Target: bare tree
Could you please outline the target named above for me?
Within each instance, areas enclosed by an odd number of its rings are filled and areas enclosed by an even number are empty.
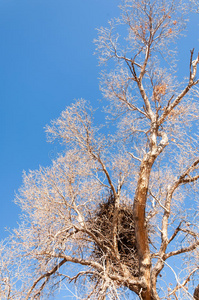
[[[93,124],[93,117],[95,113],[87,102],[83,100],[78,101],[62,112],[61,116],[46,128],[50,140],[59,139],[66,147],[49,168],[44,168],[24,174],[24,182],[16,198],[23,212],[21,225],[1,245],[0,278],[1,282],[0,299],[49,299],[51,294],[62,286],[64,282],[77,284],[86,299],[126,299],[128,290],[136,297],[143,300],[174,299],[193,299],[193,292],[199,273],[199,225],[198,181],[199,177],[198,134],[198,80],[196,76],[199,56],[194,50],[190,50],[190,61],[181,63],[187,64],[187,73],[184,81],[177,82],[177,64],[174,43],[185,28],[188,6],[180,0],[124,0],[121,6],[121,16],[109,23],[109,28],[100,28],[96,43],[101,63],[107,65],[111,59],[113,69],[106,67],[102,74],[101,89],[104,96],[109,102],[106,111],[109,117],[109,127],[96,128]]]

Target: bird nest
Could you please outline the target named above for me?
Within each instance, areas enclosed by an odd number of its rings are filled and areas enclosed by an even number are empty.
[[[92,255],[93,257],[103,264],[107,264],[112,267],[115,271],[119,272],[121,264],[125,265],[134,276],[139,276],[139,265],[138,254],[136,245],[135,230],[133,211],[132,205],[128,205],[123,203],[119,205],[119,210],[117,216],[117,228],[116,233],[117,247],[117,251],[119,254],[119,260],[114,250],[113,231],[113,221],[115,210],[115,201],[114,197],[111,193],[102,203],[100,203],[94,214],[88,223],[93,236],[93,241],[94,247]]]

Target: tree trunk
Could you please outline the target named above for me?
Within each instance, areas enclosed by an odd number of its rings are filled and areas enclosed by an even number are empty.
[[[199,283],[194,292],[193,298],[194,297],[195,300],[199,300]]]
[[[139,176],[138,183],[135,195],[134,204],[135,233],[136,237],[137,248],[139,259],[140,276],[144,279],[146,286],[146,290],[140,291],[141,296],[143,300],[152,300],[151,293],[151,280],[150,276],[151,266],[151,261],[149,245],[148,232],[145,220],[145,214],[147,195],[148,188],[151,169],[155,159],[152,155],[146,154],[141,164]]]

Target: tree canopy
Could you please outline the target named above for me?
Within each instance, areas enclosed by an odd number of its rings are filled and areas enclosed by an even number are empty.
[[[22,222],[1,245],[0,260],[0,299],[49,299],[50,295],[57,290],[63,282],[75,284],[80,288],[79,297],[86,299],[128,299],[128,291],[140,299],[147,300],[172,299],[193,299],[194,288],[198,285],[199,265],[199,218],[198,185],[199,174],[198,135],[197,131],[199,114],[197,69],[199,62],[199,53],[190,48],[190,60],[179,63],[187,64],[187,73],[178,77],[176,39],[183,34],[186,27],[188,12],[196,8],[193,2],[177,0],[123,0],[120,7],[121,11],[120,17],[110,21],[107,28],[98,28],[98,37],[95,41],[100,63],[103,67],[100,88],[108,104],[104,109],[107,119],[102,126],[96,127],[94,121],[95,112],[88,101],[80,99],[63,111],[59,117],[46,127],[49,141],[58,140],[63,146],[63,150],[49,167],[31,171],[23,176],[23,184],[18,193],[15,200],[22,210]]]

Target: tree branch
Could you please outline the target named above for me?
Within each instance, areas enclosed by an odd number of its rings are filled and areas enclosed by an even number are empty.
[[[198,55],[196,59],[197,60],[192,61],[193,51],[192,53],[193,49],[191,52],[190,67],[190,76],[189,81],[187,85],[181,93],[176,97],[174,101],[167,106],[164,111],[160,118],[158,120],[158,125],[161,125],[170,113],[180,102],[193,86],[197,84],[199,82],[194,82],[197,70],[197,65],[199,62],[199,53]],[[193,71],[191,68],[192,65]]]
[[[164,260],[168,259],[170,257],[178,255],[184,253],[192,251],[196,249],[199,245],[199,240],[196,241],[196,242],[191,245],[187,247],[182,248],[174,251],[170,251],[172,252],[167,253],[163,256]]]
[[[179,284],[167,295],[170,296],[173,294],[179,289],[185,286],[190,280],[192,275],[199,270],[198,266],[197,268],[196,268],[190,272],[186,279],[184,280],[182,284]]]
[[[64,257],[64,259],[49,271],[42,275],[34,282],[32,286],[29,290],[25,299],[26,300],[28,300],[33,290],[40,281],[45,278],[48,278],[53,274],[65,263],[66,263],[67,260]],[[43,285],[42,290],[44,287]]]

